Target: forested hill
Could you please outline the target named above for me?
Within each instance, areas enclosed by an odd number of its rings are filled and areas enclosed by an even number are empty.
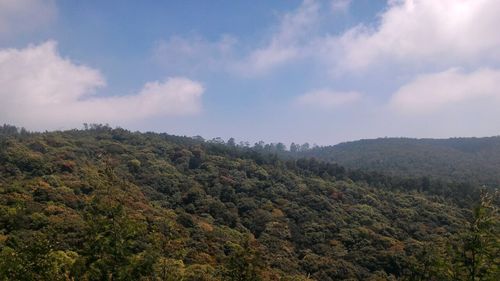
[[[492,186],[500,186],[500,137],[489,137],[485,138],[466,138],[432,139],[388,138],[383,138],[342,143],[334,146],[318,147],[294,154],[300,157],[311,157],[334,162],[350,168],[358,168],[366,170],[379,171],[385,174],[401,176],[427,176],[454,181],[465,181]]]
[[[483,194],[473,185],[417,178],[405,179],[343,168],[338,165],[313,159],[282,160],[274,154],[266,154],[250,148],[154,133],[133,133],[125,130],[93,125],[88,129],[59,132],[31,133],[8,126],[0,127],[0,280],[237,280],[241,281],[274,280],[463,280],[498,280],[498,202],[494,194]]]

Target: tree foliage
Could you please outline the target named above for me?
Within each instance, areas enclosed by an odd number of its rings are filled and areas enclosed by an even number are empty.
[[[344,168],[340,165],[311,158],[293,159],[271,151],[284,151],[284,146],[260,144],[261,149],[238,145],[232,140],[227,143],[219,139],[207,142],[202,139],[151,133],[136,133],[101,125],[87,125],[87,129],[59,132],[31,133],[8,126],[0,129],[0,280],[327,280],[495,280],[498,275],[498,199],[490,195],[481,197],[478,187],[473,184],[455,183],[427,177],[405,178]],[[468,211],[475,202],[483,202],[472,212]]]

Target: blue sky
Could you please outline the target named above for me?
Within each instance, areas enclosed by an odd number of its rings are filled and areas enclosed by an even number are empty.
[[[104,1],[0,0],[0,99],[0,123],[8,123],[36,130],[78,128],[85,122],[107,123],[133,130],[166,132],[174,134],[229,138],[234,137],[238,140],[276,142],[307,142],[321,144],[332,144],[348,140],[389,136],[426,137],[483,136],[500,134],[500,86],[500,35],[497,31],[500,21],[500,2],[493,0],[412,0],[194,1]]]

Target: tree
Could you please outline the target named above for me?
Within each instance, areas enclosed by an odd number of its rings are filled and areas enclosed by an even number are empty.
[[[232,243],[228,243],[226,246],[227,259],[225,265],[224,280],[231,281],[258,281],[262,280],[260,273],[262,266],[262,261],[256,249],[255,245],[250,245],[250,241],[246,240],[240,245]]]
[[[303,144],[300,146],[300,151],[303,152],[308,151],[310,148],[309,142],[308,144],[307,142]]]
[[[482,192],[479,203],[472,209],[471,217],[464,231],[453,236],[445,243],[435,242],[432,249],[424,250],[425,254],[420,256],[419,264],[414,271],[415,273],[410,280],[429,280],[430,276],[432,280],[439,280],[488,281],[499,280],[500,276],[500,219],[498,211],[498,193],[490,193]]]
[[[235,147],[236,145],[235,139],[231,137],[229,140],[228,138],[227,145],[231,147]]]
[[[106,165],[103,178],[100,178],[100,185],[94,193],[92,199],[85,212],[85,219],[88,226],[86,236],[86,240],[83,248],[84,256],[77,261],[75,270],[77,277],[86,280],[133,280],[132,272],[137,273],[136,266],[142,266],[141,262],[134,259],[141,257],[140,252],[145,250],[141,246],[146,235],[145,225],[130,216],[124,206],[125,197],[131,195],[126,193],[131,191],[125,186],[119,186],[120,183],[115,174],[113,168],[108,160]]]
[[[280,142],[276,144],[276,150],[279,152],[284,152],[286,149],[286,145]]]
[[[264,149],[265,143],[264,141],[260,141],[256,143],[255,143],[253,147],[253,148],[257,150],[261,150]]]
[[[479,203],[472,211],[472,218],[468,224],[466,232],[458,236],[452,243],[452,246],[454,267],[449,269],[452,273],[452,279],[457,277],[463,280],[468,280],[472,281],[479,280],[497,280],[500,276],[500,219],[497,206],[495,204],[495,197],[498,193],[493,194],[483,193]]]

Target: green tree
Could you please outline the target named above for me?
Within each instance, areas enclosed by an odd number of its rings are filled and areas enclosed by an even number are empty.
[[[258,281],[262,280],[260,273],[262,269],[262,261],[259,254],[256,250],[255,245],[251,246],[250,241],[246,240],[242,245],[231,243],[226,244],[226,251],[228,254],[225,265],[224,280],[231,281]]]
[[[500,262],[500,220],[498,212],[498,208],[495,203],[495,194],[483,193],[479,204],[473,210],[473,215],[465,233],[461,234],[453,241],[451,246],[454,253],[453,258],[452,268],[448,268],[452,278],[456,279],[472,281],[481,280],[499,280],[500,276],[499,268]]]
[[[105,176],[100,178],[101,182],[85,212],[85,219],[88,226],[86,236],[86,240],[83,251],[84,255],[77,263],[76,274],[79,278],[91,280],[135,280],[133,274],[142,275],[136,268],[144,265],[138,258],[147,258],[139,254],[145,250],[146,227],[144,223],[131,217],[125,208],[127,192],[131,192],[126,185],[120,186],[112,168],[106,162]],[[144,268],[142,271],[149,271]]]
[[[498,193],[489,193],[483,192],[480,198],[480,202],[472,209],[471,218],[463,231],[449,238],[447,242],[443,242],[441,239],[432,245],[426,245],[430,248],[423,251],[425,254],[419,256],[418,264],[415,268],[414,273],[408,280],[452,280],[475,281],[491,281],[500,279],[500,273],[499,269],[500,259],[500,219],[498,211]]]

